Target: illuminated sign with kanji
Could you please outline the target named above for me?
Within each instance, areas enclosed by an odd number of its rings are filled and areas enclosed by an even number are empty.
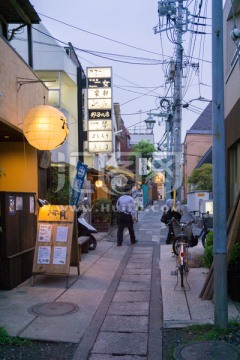
[[[109,67],[102,67],[100,68],[87,68],[87,86],[88,102],[87,100],[88,108],[88,149],[89,153],[111,153],[113,149],[112,140],[113,137],[112,132],[112,81],[111,83],[112,69]]]

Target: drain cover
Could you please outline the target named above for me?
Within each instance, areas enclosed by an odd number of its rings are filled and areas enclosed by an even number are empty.
[[[237,348],[230,344],[218,341],[205,341],[203,342],[199,342],[191,343],[187,345],[183,345],[176,348],[174,352],[174,359],[177,360],[224,360],[228,359],[235,360],[240,360],[240,354]]]
[[[41,316],[59,316],[68,315],[77,312],[79,308],[77,305],[71,303],[61,302],[53,302],[49,303],[41,303],[33,306],[29,309],[28,310],[31,314]]]

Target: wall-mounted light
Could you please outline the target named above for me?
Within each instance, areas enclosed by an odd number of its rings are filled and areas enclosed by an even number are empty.
[[[65,140],[69,132],[66,118],[62,112],[55,108],[51,106],[47,105],[40,105],[29,110],[24,119],[23,124],[23,132],[28,142],[34,147],[40,150],[52,150],[60,146]]]
[[[103,183],[102,180],[97,180],[95,183],[95,185],[97,188],[102,187]]]

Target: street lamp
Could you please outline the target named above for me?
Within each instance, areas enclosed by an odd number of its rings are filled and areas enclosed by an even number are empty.
[[[146,123],[146,128],[149,130],[153,130],[153,128],[156,122],[152,116],[150,112],[150,114],[146,120],[143,121]]]

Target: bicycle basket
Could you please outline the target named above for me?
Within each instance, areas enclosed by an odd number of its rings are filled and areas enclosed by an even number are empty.
[[[189,239],[192,235],[192,230],[191,225],[183,224],[174,224],[173,222],[173,227],[174,235],[177,236],[180,234],[183,234],[186,235]]]
[[[208,215],[203,215],[203,220],[204,224],[208,229],[213,228],[213,217]]]
[[[175,223],[172,224],[173,228],[174,236],[175,236],[179,235],[182,231],[181,230],[181,226],[179,224]]]

